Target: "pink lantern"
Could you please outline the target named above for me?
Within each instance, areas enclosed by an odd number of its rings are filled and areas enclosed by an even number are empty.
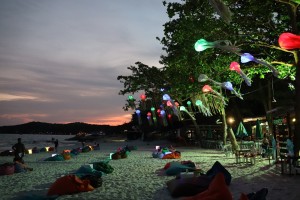
[[[212,88],[208,85],[204,85],[202,89],[202,92],[207,93],[207,92],[211,92],[212,90]]]
[[[231,62],[230,66],[230,70],[236,71],[240,74],[241,71],[240,66],[238,62]]]
[[[299,49],[300,47],[300,36],[298,35],[293,34],[288,32],[284,33],[282,33],[279,37],[278,41],[279,45],[281,48],[286,50]]]
[[[142,94],[143,95],[140,95],[141,100],[144,101],[146,100],[146,95]]]
[[[149,112],[147,114],[148,117],[151,117],[152,114]]]
[[[173,105],[171,101],[167,101],[167,106],[169,107],[173,107]]]
[[[175,105],[177,107],[179,107],[179,104],[176,100]]]

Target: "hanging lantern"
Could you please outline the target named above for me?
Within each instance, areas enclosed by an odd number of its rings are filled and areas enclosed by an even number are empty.
[[[231,62],[230,66],[230,70],[235,71],[239,73],[241,73],[241,71],[240,66],[238,62]]]
[[[232,92],[238,97],[241,99],[243,99],[243,97],[238,93],[234,90],[232,83],[227,81],[228,82],[223,82],[222,85],[222,87]]]
[[[141,94],[140,97],[142,101],[145,101],[146,99],[146,95],[145,94]]]
[[[166,112],[163,110],[161,110],[160,113],[161,119],[162,117],[163,124],[164,126],[168,126],[168,123],[166,117]]]
[[[191,101],[187,101],[188,109],[190,113],[192,111],[191,104],[192,104]]]
[[[163,100],[166,101],[171,100],[170,96],[168,94],[164,94],[163,96]]]
[[[171,101],[169,99],[167,102],[167,106],[169,107],[173,107],[173,105]]]
[[[206,50],[208,48],[214,48],[214,46],[215,46],[213,42],[209,42],[204,39],[201,39],[197,41],[194,46],[195,50],[198,52]]]
[[[157,120],[156,116],[155,109],[154,107],[151,107],[152,116],[155,126],[157,126]]]
[[[249,86],[251,86],[251,81],[247,76],[240,68],[240,66],[238,62],[231,62],[230,67],[229,66],[230,70],[235,71],[244,79],[245,83]]]
[[[140,126],[142,124],[141,117],[141,111],[139,110],[137,110],[135,111],[138,117],[138,120]]]
[[[152,120],[152,116],[151,118],[152,115],[149,111],[147,114],[147,119],[150,126],[152,126],[153,125]]]
[[[249,53],[244,53],[242,54],[241,55],[241,63],[247,63],[251,61],[252,61],[265,66],[269,68],[272,72],[275,77],[277,77],[279,73],[272,65],[265,61],[256,59],[256,58]]]
[[[298,35],[293,34],[288,32],[284,33],[282,33],[279,37],[278,41],[279,45],[281,48],[286,50],[299,49],[300,47],[300,36]]]
[[[129,101],[134,101],[135,100],[133,96],[131,95],[129,95],[128,98]]]
[[[207,93],[207,92],[211,92],[212,90],[212,88],[208,85],[204,85],[202,89],[202,92]]]

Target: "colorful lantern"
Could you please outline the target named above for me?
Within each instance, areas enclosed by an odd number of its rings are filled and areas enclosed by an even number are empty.
[[[139,125],[143,124],[142,123],[141,118],[141,111],[139,110],[134,111],[136,112],[138,119]]]
[[[146,95],[145,94],[141,94],[140,97],[142,101],[145,101],[146,99]]]
[[[300,48],[300,36],[298,35],[293,34],[288,32],[285,32],[280,35],[278,40],[279,46],[283,49],[287,50],[298,49]]]
[[[222,50],[231,52],[236,53],[240,52],[240,49],[231,44],[230,41],[225,40],[221,40],[212,42],[209,42],[202,38],[203,39],[199,39],[194,45],[195,50],[198,52],[204,51],[205,50],[209,48],[217,48],[222,49]]]
[[[154,107],[151,107],[152,116],[155,126],[157,126],[157,120],[156,116],[155,109]]]
[[[191,101],[187,101],[188,108],[189,112],[192,112],[192,110],[191,103],[192,105]]]
[[[207,93],[213,91],[213,89],[208,85],[204,85],[202,89],[202,92]]]
[[[162,121],[164,126],[168,126],[168,123],[166,117],[166,112],[163,110],[160,111],[160,115],[162,119]]]
[[[196,100],[195,104],[198,108],[199,112],[200,112],[207,116],[211,116],[212,115],[210,111],[207,107],[206,108],[201,100]]]
[[[147,114],[147,119],[150,126],[152,126],[153,125],[152,120],[152,115],[149,111]]]
[[[173,105],[171,101],[169,101],[171,100],[167,101],[167,106],[169,107],[173,107]]]
[[[240,68],[240,66],[238,62],[231,62],[230,66],[230,70],[236,71],[239,75],[240,73],[240,76],[244,79],[245,83],[249,86],[251,86],[251,81],[246,75]]]
[[[164,94],[163,96],[163,100],[166,101],[171,100],[170,96],[168,94]]]
[[[255,62],[262,65],[267,66],[272,72],[275,77],[279,76],[278,75],[278,72],[273,66],[266,62],[265,61],[256,59],[256,58],[249,53],[244,53],[240,55],[241,57],[241,63],[247,63],[251,61]]]
[[[235,91],[233,87],[231,82],[223,82],[222,85],[222,87],[232,92],[238,97],[241,99],[243,99],[243,98],[240,94]]]
[[[222,100],[225,105],[225,101],[223,96],[219,93],[212,89],[211,86],[207,85],[204,85],[202,89],[203,94],[204,93],[208,93],[209,92],[213,93],[222,99]]]

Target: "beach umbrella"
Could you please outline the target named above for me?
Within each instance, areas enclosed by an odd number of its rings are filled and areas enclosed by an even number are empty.
[[[262,128],[260,124],[260,122],[257,118],[256,125],[256,136],[255,134],[256,138],[257,139],[262,139],[263,137]]]
[[[236,133],[236,137],[242,138],[248,136],[248,135],[247,131],[242,122],[240,122],[237,129]]]

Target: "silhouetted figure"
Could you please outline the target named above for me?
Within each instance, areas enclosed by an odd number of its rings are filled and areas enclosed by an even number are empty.
[[[59,142],[57,138],[54,143],[55,145],[55,151],[58,152],[58,148]]]
[[[14,161],[18,161],[22,163],[24,163],[23,158],[25,154],[25,147],[23,143],[21,142],[21,138],[18,138],[18,142],[14,145],[13,144],[12,148],[14,151],[14,156],[15,154]]]

